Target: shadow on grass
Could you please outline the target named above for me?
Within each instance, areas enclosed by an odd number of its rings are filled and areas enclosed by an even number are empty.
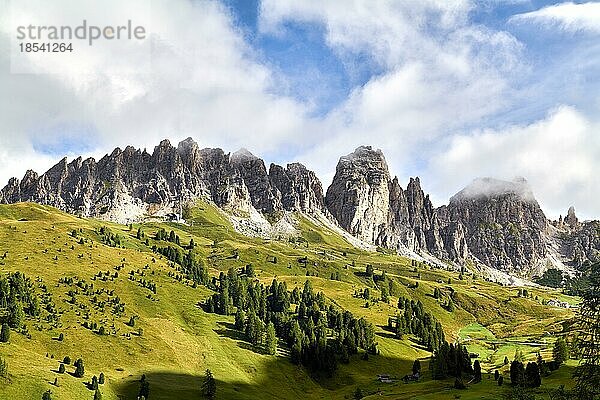
[[[262,348],[258,346],[255,346],[250,343],[246,341],[246,337],[244,333],[240,331],[235,329],[235,325],[231,323],[223,321],[219,321],[218,324],[219,328],[213,330],[221,337],[226,337],[235,340],[240,348],[247,350],[252,351],[258,354],[265,354]]]
[[[340,364],[332,378],[309,374],[303,367],[293,365],[288,358],[276,357],[246,373],[249,381],[235,381],[227,380],[227,373],[219,372],[210,367],[217,381],[217,399],[238,399],[242,400],[259,399],[284,399],[288,400],[314,398],[324,399],[335,398],[351,398],[357,387],[368,387],[370,391],[387,388],[384,383],[377,382],[377,374],[392,374],[400,376],[407,374],[411,371],[413,361],[379,356],[370,356],[368,361],[361,360],[361,354],[351,356],[351,363],[347,365]],[[149,400],[172,400],[203,399],[201,390],[204,379],[204,369],[194,374],[175,371],[145,371],[146,378],[150,385]],[[140,375],[126,377],[112,386],[119,399],[128,400],[137,398],[140,386]]]

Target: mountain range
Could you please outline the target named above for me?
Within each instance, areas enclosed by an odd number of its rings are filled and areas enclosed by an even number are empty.
[[[447,205],[434,207],[428,195],[423,191],[419,178],[410,178],[406,188],[402,188],[399,178],[391,177],[383,152],[364,145],[339,159],[332,183],[325,192],[317,175],[298,162],[283,166],[272,164],[267,169],[263,160],[244,150],[229,154],[218,148],[201,148],[189,137],[175,147],[165,139],[151,153],[129,146],[122,150],[118,148],[98,160],[77,158],[69,163],[65,157],[41,176],[29,169],[22,179],[12,178],[0,192],[0,203],[34,202],[52,206],[75,215],[105,219],[123,223],[155,219],[179,219],[182,208],[199,198],[210,201],[227,213],[236,229],[245,234],[269,237],[294,234],[295,212],[341,231],[358,246],[387,248],[412,257],[419,257],[435,264],[474,267],[492,280],[505,280],[512,277],[530,278],[552,267],[575,273],[583,264],[600,259],[600,221],[578,221],[573,207],[557,221],[550,221],[545,215],[524,178],[506,181],[489,178],[479,178],[450,198]]]

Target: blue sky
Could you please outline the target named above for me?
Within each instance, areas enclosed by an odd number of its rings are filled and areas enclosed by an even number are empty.
[[[220,147],[229,152],[244,146],[270,163],[302,162],[317,172],[327,188],[339,157],[364,144],[383,149],[391,171],[404,184],[415,175],[438,206],[477,176],[492,176],[505,179],[526,176],[546,213],[555,218],[573,204],[583,217],[600,217],[600,178],[600,3],[514,0],[397,1],[337,0],[177,0],[78,2],[76,7],[61,7],[61,1],[24,0],[19,2],[0,1],[0,9],[10,6],[13,16],[24,10],[44,23],[79,22],[83,17],[113,23],[129,15],[148,28],[149,61],[111,45],[87,47],[74,43],[78,51],[75,63],[64,58],[29,59],[33,74],[13,70],[10,42],[14,20],[0,13],[0,107],[0,180],[22,175],[28,167],[43,172],[64,155],[98,157],[118,146],[132,145],[150,150],[164,137],[175,143],[191,135],[202,147]]]

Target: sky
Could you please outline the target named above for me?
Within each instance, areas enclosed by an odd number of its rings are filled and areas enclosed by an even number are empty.
[[[547,216],[555,219],[573,205],[581,219],[600,218],[600,55],[600,3],[521,0],[397,0],[221,0],[78,1],[0,0],[0,188],[12,176],[22,177],[28,168],[42,173],[63,157],[92,156],[99,158],[116,147],[132,146],[152,150],[164,137],[175,143],[191,135],[202,147],[222,147],[226,152],[246,148],[269,163],[301,162],[318,174],[325,188],[330,184],[339,157],[364,144],[383,149],[391,172],[404,185],[416,175],[436,206],[446,204],[449,198],[477,177],[490,176],[502,179],[526,177]],[[21,54],[14,36],[18,24],[78,24],[84,18],[99,25],[120,24],[129,19],[144,26],[148,35],[142,42],[100,41],[91,46],[76,40],[71,54]]]

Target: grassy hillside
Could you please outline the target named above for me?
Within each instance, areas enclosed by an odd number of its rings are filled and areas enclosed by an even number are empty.
[[[93,392],[87,386],[93,375],[105,374],[107,380],[100,388],[104,399],[136,399],[141,374],[145,374],[150,384],[150,399],[199,399],[204,370],[211,369],[218,382],[217,398],[255,399],[276,398],[350,398],[358,387],[368,396],[380,392],[393,398],[454,399],[457,392],[450,381],[432,381],[427,373],[419,383],[378,383],[378,373],[401,377],[410,372],[413,361],[419,357],[426,372],[429,353],[410,336],[399,340],[387,329],[388,317],[396,315],[399,296],[419,301],[442,323],[447,340],[460,340],[479,355],[485,373],[499,368],[507,378],[504,356],[512,358],[516,349],[522,349],[527,360],[534,360],[538,351],[548,360],[551,356],[550,346],[562,329],[562,322],[572,317],[573,311],[541,305],[544,300],[567,297],[545,289],[529,289],[531,297],[518,297],[516,288],[503,287],[471,275],[437,269],[384,251],[370,252],[357,249],[335,233],[300,216],[298,237],[280,241],[246,237],[236,233],[221,211],[206,203],[190,210],[190,225],[153,223],[130,227],[101,221],[82,219],[36,204],[0,205],[0,273],[4,276],[19,271],[29,278],[43,310],[38,317],[27,317],[22,332],[12,331],[9,343],[0,343],[0,353],[9,363],[9,378],[0,378],[0,399],[40,399],[49,388],[57,399],[93,399]],[[161,228],[179,235],[183,248],[193,239],[196,253],[214,277],[232,267],[253,266],[257,279],[268,285],[274,277],[287,283],[288,290],[302,286],[307,279],[333,303],[374,324],[380,354],[365,361],[355,354],[349,364],[340,364],[332,378],[316,378],[289,361],[289,349],[281,342],[275,356],[267,355],[244,340],[243,334],[233,329],[234,317],[207,313],[198,305],[213,293],[205,287],[174,276],[179,272],[171,262],[151,251],[156,231]],[[461,398],[497,398],[502,390],[485,374],[483,382],[460,392]],[[546,388],[569,383],[571,362],[542,381]],[[377,277],[385,272],[390,298],[387,303],[380,301],[380,287],[364,272],[369,264]],[[83,358],[86,372],[83,378],[73,377],[73,360]],[[58,373],[59,364],[68,355],[72,361],[64,374]],[[448,311],[444,301],[455,290],[454,311]],[[354,295],[365,288],[371,289],[371,301]],[[108,239],[106,233],[119,236],[118,245]],[[435,288],[442,294],[440,299],[433,298]],[[139,227],[145,236],[136,238]]]

